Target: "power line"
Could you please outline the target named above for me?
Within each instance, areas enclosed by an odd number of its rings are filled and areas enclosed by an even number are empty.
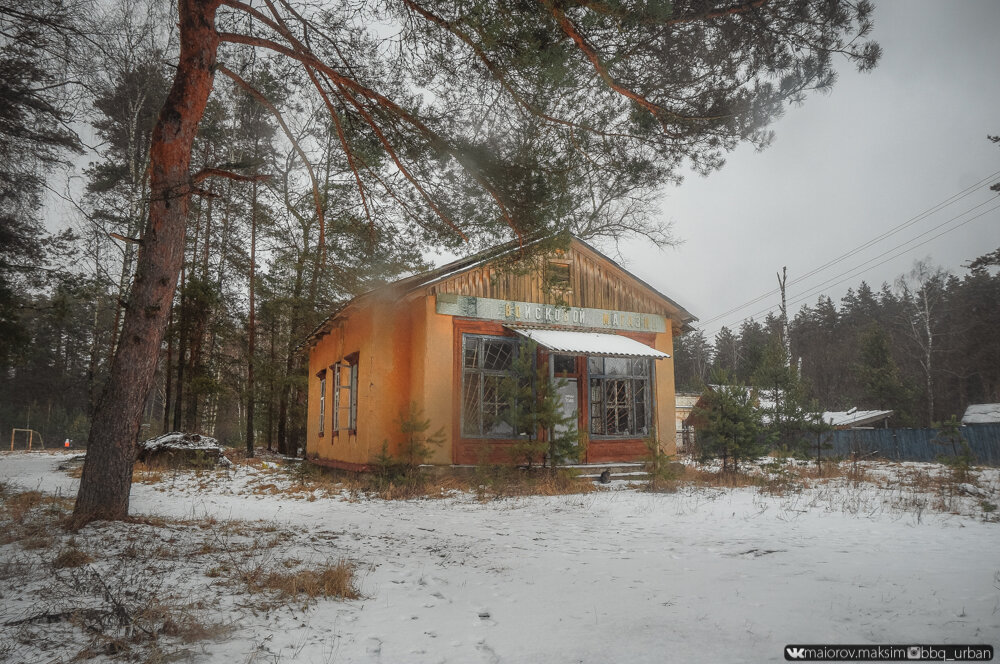
[[[838,263],[891,236],[970,195],[976,190],[992,182],[995,177],[1000,174],[999,170],[986,177],[902,223],[816,268],[790,281],[787,285],[794,285]],[[701,325],[708,325],[778,293],[778,289],[774,289],[713,317],[702,321]]]
[[[940,228],[995,200],[989,199],[910,239],[822,283],[792,297],[788,305],[797,304],[804,301],[829,286],[835,286],[850,280],[883,264],[901,256],[946,234],[956,230],[981,217],[1000,208],[1000,203],[913,246],[906,247],[914,241]],[[773,305],[740,320],[739,324],[775,310],[779,305]],[[868,267],[865,266],[902,247],[907,248]],[[730,327],[724,324],[705,337],[715,336],[723,327]],[[844,279],[831,283],[835,280],[846,275]]]

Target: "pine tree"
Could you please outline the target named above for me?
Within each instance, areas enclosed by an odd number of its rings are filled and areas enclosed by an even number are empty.
[[[70,67],[80,55],[77,49],[84,36],[79,26],[86,6],[47,0],[25,4],[11,0],[0,0],[0,363],[5,364],[30,341],[30,333],[21,320],[33,283],[43,271],[45,230],[39,216],[45,175],[70,154],[83,152],[78,137],[68,128],[73,120],[70,99],[65,93],[71,77]]]
[[[818,404],[807,403],[806,390],[785,352],[785,347],[778,336],[773,336],[769,342],[752,382],[762,400],[761,409],[765,414],[765,427],[772,442],[786,451],[802,452],[811,440],[812,424],[817,414]]]
[[[511,454],[516,461],[525,463],[529,467],[544,460],[552,470],[559,463],[576,456],[579,439],[575,416],[564,413],[562,400],[557,390],[566,384],[564,380],[554,380],[549,376],[547,364],[536,361],[538,345],[534,342],[529,341],[519,345],[517,354],[512,363],[510,376],[501,381],[500,396],[511,405],[499,417],[520,440],[512,447]]]
[[[740,364],[740,351],[738,339],[729,328],[724,326],[719,331],[714,339],[713,362],[710,374],[721,371],[734,376]]]
[[[694,330],[674,339],[674,364],[675,382],[677,391],[701,391],[707,381],[711,366],[712,348],[705,337],[704,330]]]
[[[741,462],[754,460],[766,452],[770,440],[763,421],[763,414],[758,405],[759,396],[757,390],[740,384],[731,384],[727,375],[718,372],[711,378],[714,384],[703,393],[699,406],[693,412],[701,457],[703,461],[722,458],[723,471],[737,471]]]
[[[905,388],[900,379],[899,370],[892,356],[889,340],[882,327],[876,323],[869,326],[861,338],[858,359],[854,366],[854,372],[861,386],[861,394],[865,404],[869,404],[881,410],[898,408],[907,397]]]
[[[433,448],[442,445],[446,438],[445,432],[443,427],[429,434],[431,419],[424,417],[422,409],[414,402],[410,402],[408,411],[400,415],[399,422],[399,427],[404,439],[400,447],[401,457],[410,470],[416,469],[419,465],[426,462],[433,454]]]

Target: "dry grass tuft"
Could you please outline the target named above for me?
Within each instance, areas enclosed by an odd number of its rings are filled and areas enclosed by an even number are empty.
[[[781,496],[836,480],[845,480],[855,485],[874,481],[866,468],[857,464],[829,461],[824,461],[820,467],[813,461],[805,462],[783,457],[776,457],[764,463],[744,465],[739,471],[723,471],[698,465],[686,465],[678,482],[692,486],[730,489],[751,488],[770,495]]]
[[[496,466],[490,467],[478,466],[473,477],[473,489],[480,500],[536,495],[547,496],[588,493],[596,490],[594,483],[589,480],[579,478],[577,471],[558,467],[554,472],[548,469],[538,469],[530,470],[507,466]]]
[[[740,471],[727,471],[708,469],[695,466],[686,466],[683,474],[679,480],[683,483],[698,487],[725,488],[729,489],[742,488],[756,488],[761,487],[769,483],[769,478],[763,475]]]
[[[303,595],[309,598],[327,598],[358,599],[360,595],[355,585],[353,564],[347,561],[341,561],[313,569],[306,569],[287,572],[273,571],[262,577],[257,584],[258,589],[274,591],[283,597],[294,598]]]
[[[21,547],[26,550],[40,550],[47,549],[53,546],[55,539],[47,534],[43,534],[39,535],[30,535],[20,540]]]
[[[23,523],[30,511],[44,502],[45,498],[44,494],[38,491],[25,491],[21,492],[13,493],[7,495],[4,500],[10,518],[17,523]]]
[[[233,630],[233,626],[222,623],[205,622],[190,613],[182,612],[176,612],[165,616],[161,623],[160,634],[176,638],[183,643],[190,643],[208,640],[218,640],[230,634]]]
[[[153,484],[161,482],[163,479],[164,470],[162,466],[149,465],[138,460],[133,467],[132,479],[133,483]]]
[[[74,546],[69,546],[61,551],[52,561],[52,566],[57,569],[79,567],[94,562],[95,559],[88,553]]]
[[[59,534],[73,505],[73,500],[45,494],[38,491],[17,491],[7,485],[0,495],[3,505],[3,510],[0,514],[0,545],[19,541],[23,547],[30,550],[44,549],[52,545],[54,536]]]

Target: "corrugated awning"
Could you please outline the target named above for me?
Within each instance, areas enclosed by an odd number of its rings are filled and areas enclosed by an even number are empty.
[[[586,355],[610,357],[629,357],[659,359],[670,358],[670,355],[628,337],[612,334],[518,327],[509,326],[507,327],[522,336],[537,342],[540,346],[555,352],[576,355]]]

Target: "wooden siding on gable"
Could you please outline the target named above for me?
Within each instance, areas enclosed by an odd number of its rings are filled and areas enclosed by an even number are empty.
[[[668,307],[661,300],[632,280],[616,266],[605,259],[591,255],[575,243],[564,255],[550,257],[552,261],[570,264],[570,289],[561,293],[546,292],[543,286],[543,277],[547,258],[535,257],[537,264],[534,270],[513,272],[508,270],[502,271],[489,265],[481,266],[445,279],[428,287],[426,294],[446,293],[505,300],[556,304],[559,295],[567,306],[658,314],[675,318],[678,312]]]

